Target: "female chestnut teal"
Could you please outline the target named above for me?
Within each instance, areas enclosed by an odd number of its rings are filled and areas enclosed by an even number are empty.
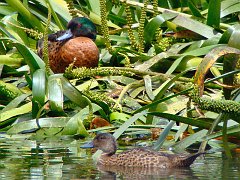
[[[117,144],[115,138],[111,134],[107,133],[101,133],[96,136],[93,141],[80,147],[83,148],[96,148],[102,150],[103,152],[98,160],[97,164],[103,166],[110,166],[145,167],[167,168],[184,167],[189,167],[199,155],[204,153],[188,154],[171,154],[160,152],[154,151],[149,149],[137,148],[125,151],[116,155],[115,153],[117,149]]]
[[[68,65],[74,62],[74,65],[78,67],[96,67],[98,64],[99,55],[99,51],[95,43],[93,42],[96,38],[96,33],[97,35],[95,24],[87,18],[83,17],[76,17],[69,22],[67,26],[68,30],[66,31],[59,31],[56,33],[48,35],[48,55],[51,69],[56,73],[63,73]],[[43,39],[40,39],[37,44],[38,54],[42,59],[43,56]]]

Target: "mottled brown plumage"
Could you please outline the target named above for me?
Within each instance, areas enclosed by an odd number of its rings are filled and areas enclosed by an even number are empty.
[[[89,148],[93,147],[102,150],[103,152],[97,162],[99,165],[108,166],[117,166],[140,167],[149,167],[166,168],[183,167],[187,167],[191,165],[198,156],[203,153],[189,154],[169,154],[167,153],[154,151],[149,149],[137,148],[125,151],[116,155],[115,153],[117,149],[117,144],[115,138],[111,134],[107,133],[102,133],[97,135],[91,143],[82,146],[82,148]]]
[[[49,59],[50,67],[55,73],[63,73],[68,65],[74,62],[74,66],[81,67],[95,67],[98,65],[99,55],[99,51],[96,45],[93,40],[95,40],[96,36],[96,29],[94,25],[91,21],[86,18],[80,17],[71,20],[68,24],[68,31],[59,31],[56,33],[48,35],[48,55]],[[43,39],[39,40],[37,46],[38,54],[42,59],[43,55]]]

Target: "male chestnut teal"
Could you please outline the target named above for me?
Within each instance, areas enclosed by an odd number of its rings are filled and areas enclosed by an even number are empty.
[[[93,141],[80,147],[83,148],[96,148],[102,150],[103,152],[97,162],[98,165],[105,166],[114,166],[137,167],[145,167],[168,168],[185,167],[189,167],[195,160],[199,156],[204,153],[188,154],[170,154],[162,152],[158,152],[153,150],[141,148],[137,148],[125,151],[119,154],[115,154],[117,149],[117,143],[115,138],[109,133],[101,133],[96,136]]]
[[[99,55],[99,51],[94,41],[95,41],[97,32],[94,23],[87,18],[83,17],[76,17],[69,22],[67,26],[68,30],[64,31],[59,31],[53,34],[48,35],[48,52],[50,67],[54,73],[63,73],[68,65],[74,62],[74,66],[81,67],[95,67],[98,65]],[[38,41],[37,47],[38,51],[38,55],[42,58],[43,54],[43,38]]]

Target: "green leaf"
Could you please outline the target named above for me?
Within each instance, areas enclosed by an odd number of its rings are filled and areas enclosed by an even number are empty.
[[[160,53],[148,60],[143,63],[140,64],[134,67],[136,68],[133,69],[144,71],[148,70],[149,68],[158,62],[162,59],[168,58],[170,56],[174,54],[172,53],[166,52],[162,52]]]
[[[184,117],[176,115],[166,113],[154,112],[151,112],[147,113],[158,117],[165,118],[170,120],[174,120],[174,121],[183,123],[194,126],[202,128],[206,128],[207,129],[211,127],[213,119],[212,121],[212,119],[204,118],[194,118]],[[220,128],[218,127],[217,127],[218,129]],[[207,121],[208,120],[210,121]]]
[[[221,33],[219,33],[211,27],[191,18],[180,15],[178,15],[172,22],[178,25],[194,32],[201,35],[202,36],[207,38],[220,37],[221,35]]]
[[[116,112],[112,112],[110,115],[110,122],[115,121],[113,120],[118,120],[127,121],[131,116],[127,114],[123,113]]]
[[[175,135],[174,140],[177,141],[183,132],[184,133],[186,131],[189,125],[184,123],[182,123],[181,122],[180,127],[176,134]]]
[[[225,17],[226,16],[234,13],[239,12],[240,7],[240,3],[239,0],[224,0],[223,2],[222,0],[221,7],[221,18]]]
[[[101,25],[101,17],[98,15],[92,12],[91,11],[89,16],[92,21],[96,24]],[[120,27],[119,26],[115,24],[110,21],[107,22],[108,27],[111,27],[116,29],[120,29]]]
[[[168,124],[161,133],[156,143],[155,143],[153,148],[156,150],[160,150],[160,149],[164,142],[172,127],[174,126],[175,122],[176,121],[170,121]]]
[[[211,134],[207,135],[204,137],[203,136],[203,140],[208,140],[213,139],[219,137],[220,137],[224,134],[223,133],[222,131],[217,131],[219,132],[215,132]],[[227,128],[227,134],[239,133],[240,131],[240,125],[238,124]]]
[[[56,117],[52,118],[52,117],[50,118],[39,118],[38,120],[40,127],[45,128],[60,128],[64,127],[70,118],[68,117]],[[40,128],[38,127],[36,119],[31,119],[33,120],[24,121],[16,124],[7,131],[8,134],[16,134],[25,131],[34,130],[32,129],[36,129]]]
[[[0,114],[0,122],[2,122],[16,116],[24,114],[31,112],[32,108],[32,106],[31,102],[28,103],[23,105],[19,107],[10,109],[10,110],[5,111]]]
[[[235,24],[237,25],[233,26],[234,30],[231,34],[230,38],[228,42],[228,44],[230,47],[234,47],[235,48],[240,49],[240,38],[239,40],[240,32],[240,24]]]
[[[198,141],[201,141],[203,137],[207,134],[208,130],[202,129],[204,130],[202,130],[191,135],[178,142],[171,146],[172,147],[174,151],[179,152],[181,152],[185,150],[185,148],[186,148],[194,143]]]
[[[188,5],[193,15],[196,17],[204,18],[201,13],[193,2],[194,1],[190,0],[188,1]]]
[[[207,25],[211,26],[215,28],[219,28],[220,22],[220,14],[221,4],[221,0],[210,0],[208,9],[207,24]]]
[[[138,109],[131,113],[134,114],[135,114],[143,111],[150,108],[157,106],[158,104],[170,99],[180,95],[183,94],[184,94],[193,89],[194,88],[190,88],[188,89],[183,91],[172,95],[166,97],[155,101],[150,104],[144,106]]]
[[[144,38],[147,44],[148,43],[152,43],[150,42],[154,39],[155,35],[155,34],[157,30],[161,25],[162,24],[166,21],[162,15],[157,15],[159,16],[154,17],[146,26],[144,29]]]
[[[146,92],[148,96],[151,100],[153,100],[155,96],[154,95],[152,89],[152,81],[150,76],[148,75],[147,75],[143,77],[145,85]]]
[[[20,67],[23,61],[23,58],[20,58],[12,57],[12,54],[8,54],[4,55],[0,55],[0,63],[1,65],[5,65],[13,67]]]
[[[87,118],[88,118],[89,113],[89,109],[90,108],[86,107],[72,117],[65,126],[62,132],[63,135],[73,135],[77,133],[80,133],[78,134],[84,136],[88,136],[88,133],[85,128],[83,124],[83,120]],[[93,113],[97,111],[102,110],[100,109],[102,108],[95,104],[93,104]]]
[[[71,16],[69,12],[69,9],[66,7],[68,7],[66,1],[62,0],[47,0],[47,1],[49,4],[50,2],[51,8],[53,11],[55,14],[55,12],[67,21],[67,22],[71,20],[72,17]],[[46,0],[35,0],[37,1],[42,5],[47,8],[46,1]],[[54,19],[57,23],[58,25],[58,27],[62,29],[62,25],[58,23],[61,23],[57,21],[56,20],[56,18],[54,14]]]
[[[61,75],[58,75],[62,82],[62,86],[64,95],[70,99],[70,100],[78,105],[82,108],[86,107],[88,105],[88,101],[86,97],[79,91],[65,78]]]
[[[127,128],[137,120],[146,114],[145,112],[140,112],[142,113],[138,113],[131,117],[116,130],[113,135],[116,139],[121,136],[124,132],[125,130],[126,132]]]
[[[188,55],[197,56],[201,56],[206,54],[213,49],[224,45],[218,44],[214,44],[216,45],[211,45],[195,49],[194,50],[183,53],[182,55]]]
[[[38,19],[24,6],[20,0],[6,0],[6,1],[8,4],[10,6],[15,10],[21,14],[32,26],[32,27],[37,29],[41,32],[44,32],[44,27]]]
[[[12,109],[15,108],[26,99],[29,95],[25,94],[23,94],[19,96],[14,99],[4,108],[0,111],[0,114],[4,112]]]
[[[48,1],[48,4],[51,10],[51,13],[54,19],[60,30],[64,30],[65,29],[58,17],[56,13],[58,11],[54,11],[54,8],[57,7],[53,5],[53,1]],[[61,14],[63,12],[61,9]]]
[[[179,64],[177,68],[176,67],[176,71],[181,72],[187,70],[189,70],[197,68],[197,66],[201,63],[202,59],[203,58],[190,56],[185,56]]]
[[[23,56],[24,60],[28,65],[30,68],[31,72],[33,72],[40,68],[43,69],[45,68],[45,65],[41,58],[34,53],[31,49],[19,42],[14,39],[10,38],[0,38],[0,40],[7,41],[13,42],[11,43],[18,49],[19,53]]]
[[[9,99],[11,100],[22,94],[22,93],[14,84],[8,83],[3,82],[5,81],[0,80],[0,93],[1,91],[0,96],[2,98],[4,98],[4,100],[9,100]]]
[[[110,35],[109,38],[111,41],[115,41],[119,44],[124,43],[125,44],[129,44],[130,42],[129,38],[128,37],[115,35]]]
[[[67,123],[64,128],[62,132],[63,135],[73,135],[78,133],[80,135],[85,137],[88,136],[88,133],[85,128],[83,124],[83,117],[80,115],[82,114],[81,111],[80,112],[73,116]]]
[[[7,5],[3,3],[1,4],[0,5],[0,14],[5,16],[13,13],[14,11],[15,10],[11,7],[9,6],[5,6]]]
[[[19,28],[20,27],[21,27],[20,23],[17,21],[18,15],[19,14],[14,14],[6,16],[5,16],[3,20],[3,22],[4,22],[6,26],[5,27],[8,32],[12,34],[11,35],[19,41],[25,44],[25,45],[29,45],[28,37],[26,33],[23,29]]]
[[[100,16],[100,1],[85,1],[88,3],[89,9],[91,9],[92,12]]]
[[[227,44],[232,34],[237,28],[238,27],[235,27],[239,25],[233,25],[235,26],[231,26],[224,32],[219,41],[219,44]]]
[[[235,70],[238,59],[239,61],[240,55],[232,54],[227,54],[229,55],[225,55],[223,61],[223,74]],[[234,75],[231,75],[223,78],[223,83],[227,85],[233,85],[234,81]],[[223,86],[223,92],[225,99],[230,99],[231,97],[231,93],[233,89],[224,88]]]
[[[158,94],[156,95],[153,101],[153,103],[162,98],[169,87],[180,77],[188,71],[182,71],[184,72],[180,73],[176,76],[171,79],[170,79],[166,81],[160,86]],[[153,118],[153,116],[149,114],[148,114],[146,122],[148,124],[152,124]],[[153,107],[149,108],[149,112],[152,112],[156,110],[157,106],[151,106]]]
[[[136,98],[141,92],[145,90],[145,87],[142,86],[142,87],[135,88],[130,94],[130,95],[132,98]]]
[[[44,105],[45,101],[46,87],[46,75],[44,70],[40,69],[36,70],[33,74],[32,85],[32,91],[33,99],[34,101],[38,101],[41,105]]]
[[[81,123],[82,125],[83,117],[80,116],[81,112],[80,112],[76,114],[72,117],[70,119],[66,124],[62,132],[63,135],[72,135],[77,134],[78,128],[79,130],[79,124],[81,129],[82,128]]]
[[[52,111],[59,112],[60,112],[61,115],[63,112],[63,93],[62,82],[60,78],[59,78],[55,75],[50,75],[48,79],[48,97],[50,106]]]
[[[33,97],[32,99],[33,107],[32,114],[33,112],[33,117],[36,117],[38,113],[42,106],[44,106],[45,102],[46,88],[46,75],[44,70],[40,69],[38,69],[33,73],[32,86],[32,93]]]

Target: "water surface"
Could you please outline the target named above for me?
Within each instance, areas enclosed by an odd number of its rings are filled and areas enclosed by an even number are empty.
[[[230,160],[226,159],[222,153],[207,154],[204,159],[198,158],[190,168],[174,169],[160,170],[162,169],[130,168],[115,168],[97,167],[93,161],[91,151],[79,148],[86,140],[75,140],[72,138],[51,138],[39,140],[30,140],[25,136],[27,135],[12,137],[4,135],[0,135],[0,179],[79,179],[159,179],[240,179],[240,164],[239,160],[240,154],[235,154],[233,159]]]

